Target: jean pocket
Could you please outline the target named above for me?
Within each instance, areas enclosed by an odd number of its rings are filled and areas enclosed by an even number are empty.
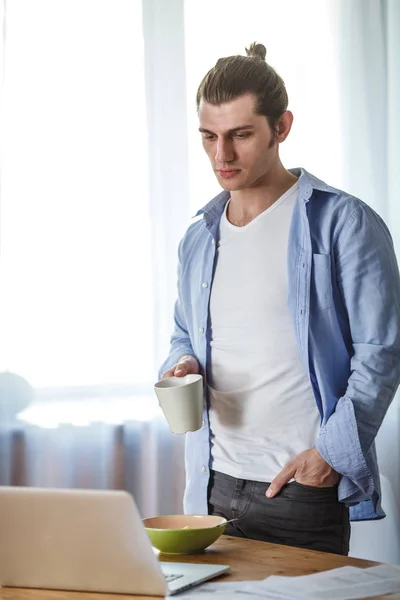
[[[322,310],[328,310],[332,305],[333,296],[332,291],[331,268],[331,258],[329,254],[313,254],[313,296],[315,304],[315,308]]]
[[[294,501],[306,502],[311,504],[315,503],[322,504],[338,504],[338,484],[330,487],[318,487],[302,484],[295,481],[286,485],[285,495]]]
[[[300,483],[300,482],[295,481],[291,483],[295,483],[296,485],[306,489],[308,489],[312,491],[323,490],[337,490],[337,484],[336,484],[332,486],[323,487],[317,486],[313,486]]]

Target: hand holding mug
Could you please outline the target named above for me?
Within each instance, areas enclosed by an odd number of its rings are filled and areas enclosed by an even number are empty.
[[[161,380],[171,377],[182,377],[189,374],[199,374],[200,370],[199,364],[197,360],[194,356],[190,355],[183,355],[176,364],[165,372],[162,376]]]

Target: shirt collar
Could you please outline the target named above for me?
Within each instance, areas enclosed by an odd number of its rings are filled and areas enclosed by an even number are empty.
[[[302,168],[293,168],[288,171],[299,178],[299,200],[307,203],[314,190],[316,190],[328,193],[334,193],[338,191]],[[197,217],[204,214],[207,221],[213,221],[220,218],[223,212],[226,203],[230,197],[230,193],[226,191],[222,191],[201,209],[196,213],[195,217]]]

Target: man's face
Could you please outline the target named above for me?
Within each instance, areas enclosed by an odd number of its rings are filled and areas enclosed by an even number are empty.
[[[254,114],[255,98],[252,94],[246,94],[228,102],[217,105],[210,104],[202,100],[199,107],[199,129],[202,134],[204,148],[209,158],[214,171],[221,186],[228,191],[238,191],[263,185],[268,179],[268,174],[278,159],[278,144],[265,116]]]

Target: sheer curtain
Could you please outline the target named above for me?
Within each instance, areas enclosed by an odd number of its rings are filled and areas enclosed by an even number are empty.
[[[171,435],[153,397],[152,384],[156,377],[154,300],[153,247],[158,222],[150,217],[149,180],[155,166],[149,161],[142,3],[138,0],[14,0],[3,4],[3,55],[0,286],[0,484],[127,488],[134,492],[143,515],[180,510],[183,484],[182,439]],[[171,465],[178,471],[173,482],[160,488]]]
[[[342,140],[341,151],[344,166],[341,186],[367,202],[384,218],[391,231],[398,257],[400,263],[400,186],[399,177],[400,155],[400,3],[395,0],[341,0],[337,5],[337,22],[340,35],[337,41],[337,47],[341,93],[341,120]],[[400,398],[398,394],[389,409],[377,438],[377,449],[383,486],[383,505],[388,517],[381,522],[353,523],[354,551],[374,560],[384,560],[400,563]]]

